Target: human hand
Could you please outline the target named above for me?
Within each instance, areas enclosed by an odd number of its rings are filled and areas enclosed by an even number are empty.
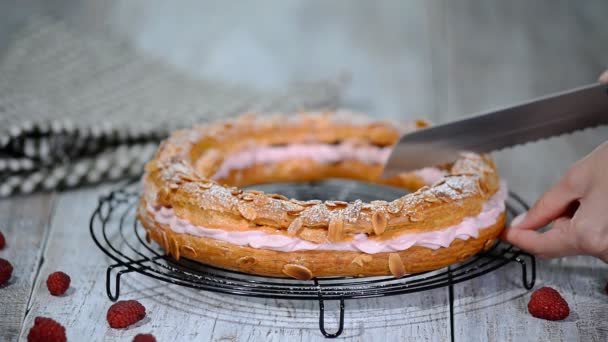
[[[544,194],[528,212],[514,219],[510,228],[503,232],[503,239],[527,251],[539,256],[549,258],[570,255],[592,255],[608,263],[608,175],[604,173],[608,168],[608,142],[605,142],[583,159],[574,164],[561,179],[561,180]],[[553,221],[551,229],[543,233],[536,231]],[[608,83],[608,70],[600,76],[599,82]]]

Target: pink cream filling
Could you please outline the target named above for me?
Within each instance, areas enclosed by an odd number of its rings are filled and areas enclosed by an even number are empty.
[[[356,145],[352,143],[345,142],[337,145],[321,144],[292,144],[285,146],[268,146],[256,147],[240,151],[227,157],[217,171],[211,178],[215,180],[225,177],[233,170],[241,170],[257,164],[271,164],[295,158],[309,159],[321,164],[329,164],[346,160],[357,160],[369,164],[384,164],[388,158],[392,147],[364,146]],[[415,171],[416,175],[422,179],[427,185],[431,185],[444,176],[446,172],[437,168],[432,167],[428,167]]]
[[[447,247],[456,239],[466,240],[472,237],[477,238],[481,230],[494,224],[498,218],[505,210],[505,201],[507,197],[507,188],[505,183],[501,182],[499,191],[483,204],[481,212],[476,217],[467,217],[459,224],[437,231],[404,234],[392,239],[380,241],[371,239],[365,234],[357,234],[352,241],[336,243],[315,243],[295,237],[268,233],[260,231],[227,231],[219,229],[214,229],[198,226],[175,216],[173,209],[162,207],[156,211],[150,204],[147,209],[154,215],[156,222],[168,225],[173,232],[215,239],[237,245],[286,252],[313,250],[357,251],[372,254],[405,250],[413,246],[421,246],[436,249],[443,247]]]

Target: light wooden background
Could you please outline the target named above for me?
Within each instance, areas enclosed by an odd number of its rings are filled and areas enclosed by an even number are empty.
[[[25,18],[36,10],[65,20],[85,31],[110,30],[145,51],[195,75],[276,90],[302,80],[326,78],[345,73],[352,77],[344,99],[345,106],[379,117],[397,120],[422,116],[440,122],[594,81],[608,65],[608,1],[493,0],[367,1],[261,1],[237,3],[202,1],[167,2],[158,0],[108,1],[82,1],[0,0],[0,56]],[[71,340],[128,340],[137,333],[151,331],[161,340],[239,341],[244,340],[318,340],[316,303],[245,299],[198,292],[172,287],[132,275],[126,276],[123,297],[141,299],[151,314],[142,324],[124,331],[114,331],[105,325],[105,310],[110,304],[105,296],[104,271],[108,262],[88,238],[88,219],[99,195],[108,188],[98,187],[58,194],[41,194],[0,201],[0,228],[9,239],[9,247],[0,256],[12,260],[17,270],[10,286],[0,290],[0,341],[24,338],[36,315],[50,315],[66,326]],[[608,280],[607,266],[590,258],[578,257],[539,263],[538,282],[559,288],[572,305],[572,315],[564,322],[549,322],[533,319],[526,313],[527,293],[512,276],[517,271],[507,269],[456,287],[456,339],[466,341],[520,340],[608,341],[608,299],[601,289]],[[442,289],[419,295],[347,302],[345,340],[449,340],[447,292]],[[568,166],[608,138],[608,129],[600,128],[496,153],[499,167],[512,189],[531,201],[556,181]],[[51,298],[43,284],[47,274],[59,268],[72,275],[74,289],[66,298]]]

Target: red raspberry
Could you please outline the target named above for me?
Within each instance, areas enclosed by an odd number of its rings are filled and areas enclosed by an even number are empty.
[[[6,284],[11,277],[13,271],[13,267],[10,262],[4,259],[0,258],[0,286],[2,286]]]
[[[67,341],[65,329],[63,326],[52,319],[43,317],[36,317],[34,326],[30,330],[27,337],[29,342],[63,342]]]
[[[6,241],[4,236],[0,230],[0,250],[4,249],[5,245],[6,245]]]
[[[533,293],[528,304],[528,310],[531,315],[538,318],[555,321],[558,320],[562,320],[568,317],[570,311],[567,303],[561,295],[555,289],[548,287],[542,287]]]
[[[70,277],[66,274],[62,272],[54,272],[48,276],[46,283],[50,293],[54,296],[59,296],[65,293],[69,287],[71,281]]]
[[[156,341],[155,337],[151,334],[139,334],[134,337],[133,342],[156,342]]]
[[[129,300],[125,301],[119,301],[114,304],[108,309],[107,316],[107,320],[111,328],[124,328],[129,326],[143,319],[146,314],[145,307],[136,300]]]

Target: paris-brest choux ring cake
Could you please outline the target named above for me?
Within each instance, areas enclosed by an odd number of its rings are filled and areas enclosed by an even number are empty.
[[[389,123],[372,121],[344,112],[329,113],[303,113],[282,116],[244,115],[234,120],[206,124],[175,132],[161,145],[154,159],[147,164],[138,214],[148,238],[153,240],[175,259],[186,258],[217,267],[259,275],[297,278],[301,280],[330,276],[368,276],[391,275],[396,277],[440,268],[461,261],[491,246],[504,227],[506,188],[500,181],[494,163],[488,156],[469,153],[463,154],[452,164],[405,173],[389,179],[379,179],[383,163],[402,132],[426,126],[425,122],[417,121],[400,128]],[[253,184],[323,180],[328,178],[344,178],[405,188],[412,192],[400,198],[365,202],[358,200],[351,202],[313,200],[304,201],[275,194],[239,189]]]

